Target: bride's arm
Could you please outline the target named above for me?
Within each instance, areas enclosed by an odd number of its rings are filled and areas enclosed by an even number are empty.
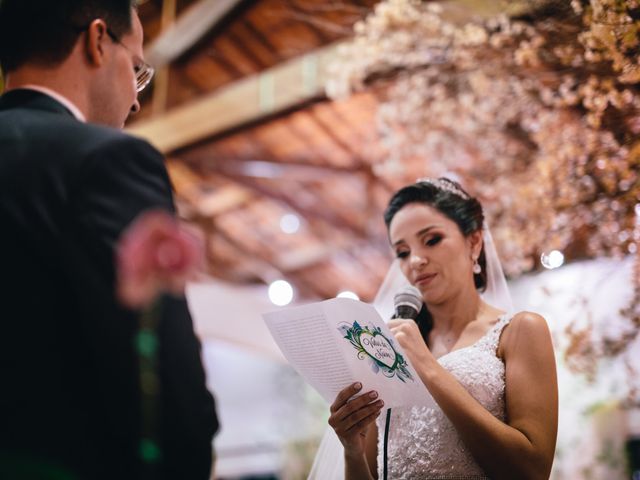
[[[413,362],[422,380],[436,401],[455,427],[465,445],[486,474],[493,479],[548,479],[552,465],[556,442],[558,407],[555,361],[549,332],[545,320],[537,314],[524,312],[517,315],[505,329],[500,342],[499,353],[504,359],[506,369],[505,380],[506,424],[496,418],[472,397],[453,375],[440,365],[425,345],[415,323],[411,321],[398,320],[390,322],[394,334]]]

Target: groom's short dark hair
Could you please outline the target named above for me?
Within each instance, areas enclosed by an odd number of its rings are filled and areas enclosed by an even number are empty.
[[[112,32],[119,38],[130,31],[132,27],[131,9],[138,3],[133,0],[0,0],[0,67],[5,74],[30,61],[42,65],[55,66],[67,58],[71,52],[79,34],[94,20],[99,18],[104,20]]]

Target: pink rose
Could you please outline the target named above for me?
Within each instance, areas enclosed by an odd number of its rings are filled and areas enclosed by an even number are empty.
[[[150,305],[159,294],[165,292],[182,295],[187,281],[192,278],[204,265],[203,244],[196,236],[186,231],[174,217],[162,210],[146,211],[135,219],[122,235],[117,246],[117,295],[123,305],[132,308],[142,308]]]

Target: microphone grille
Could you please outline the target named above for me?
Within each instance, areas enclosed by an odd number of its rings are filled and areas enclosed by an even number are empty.
[[[394,304],[396,308],[400,306],[409,306],[413,308],[418,312],[421,310],[423,301],[422,296],[419,290],[415,287],[411,285],[407,285],[395,294],[394,299]]]

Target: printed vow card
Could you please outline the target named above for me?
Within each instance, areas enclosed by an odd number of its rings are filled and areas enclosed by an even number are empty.
[[[263,314],[264,319],[274,339],[289,362],[328,403],[332,403],[339,391],[354,382],[359,381],[363,383],[363,391],[376,390],[388,408],[406,405],[435,405],[434,401],[399,345],[374,307],[359,301],[343,298],[333,299]]]

